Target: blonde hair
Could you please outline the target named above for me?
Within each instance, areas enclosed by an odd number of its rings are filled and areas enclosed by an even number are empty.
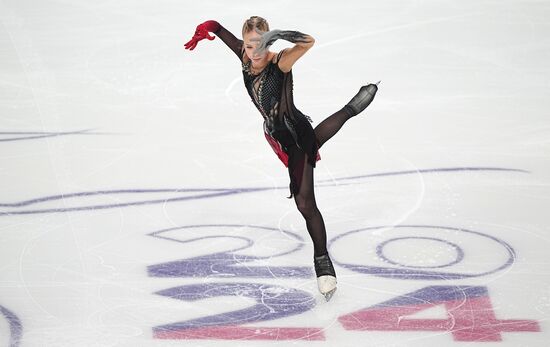
[[[250,18],[245,21],[243,25],[242,32],[243,38],[246,33],[253,31],[257,29],[261,31],[269,31],[269,25],[267,21],[263,18],[258,16],[251,16]]]

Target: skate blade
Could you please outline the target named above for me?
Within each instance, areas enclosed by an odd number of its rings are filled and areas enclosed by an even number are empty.
[[[336,288],[332,289],[332,290],[328,292],[323,294],[325,298],[326,302],[329,302],[334,294],[336,290]]]

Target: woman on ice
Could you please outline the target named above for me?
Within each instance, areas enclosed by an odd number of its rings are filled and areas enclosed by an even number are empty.
[[[328,253],[326,231],[323,218],[316,204],[314,192],[314,170],[316,163],[320,158],[318,150],[333,136],[337,133],[346,121],[363,111],[372,101],[377,91],[377,85],[371,84],[361,87],[359,91],[344,107],[328,117],[313,129],[310,118],[299,111],[293,103],[293,89],[292,66],[314,45],[315,39],[309,35],[296,31],[270,30],[266,20],[257,16],[251,16],[243,25],[242,34],[243,40],[238,39],[216,21],[210,20],[198,25],[192,39],[184,45],[186,49],[193,50],[199,41],[205,39],[214,40],[210,33],[214,33],[235,53],[241,63],[245,87],[264,120],[263,126],[265,137],[279,158],[288,169],[290,180],[290,193],[294,198],[297,208],[304,218],[314,246],[314,264],[319,290],[328,302],[336,290],[336,274]],[[275,41],[281,39],[291,42],[295,46],[273,53],[268,49]]]

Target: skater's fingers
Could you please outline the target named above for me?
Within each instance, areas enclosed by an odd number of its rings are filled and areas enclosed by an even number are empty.
[[[194,50],[197,45],[197,41],[193,41],[190,45],[188,49],[192,51],[193,50]]]

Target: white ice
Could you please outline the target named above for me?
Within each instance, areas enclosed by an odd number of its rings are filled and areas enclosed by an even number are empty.
[[[169,1],[1,0],[0,15],[0,346],[371,346],[548,346],[550,339],[550,113],[550,3],[545,1],[239,1]],[[273,28],[296,30],[315,36],[316,44],[293,68],[296,107],[314,119],[314,126],[346,103],[362,85],[382,80],[377,97],[365,112],[348,122],[322,149],[316,172],[316,200],[323,214],[338,277],[338,290],[328,304],[318,292],[312,271],[313,249],[304,223],[288,193],[288,174],[263,138],[261,117],[244,90],[239,62],[219,38],[201,42],[192,53],[183,47],[200,22],[214,18],[239,37],[243,21],[253,14],[266,17]],[[341,317],[399,297],[411,308],[411,293],[446,286],[461,298],[451,308],[430,300],[420,312],[399,315],[384,328],[380,320],[353,317],[365,330],[347,330]],[[160,327],[248,308],[241,321],[229,314],[230,331],[245,331],[245,337],[222,340],[212,328],[196,339],[162,339],[154,333]],[[179,277],[157,277],[148,272],[153,266],[203,256],[208,263],[201,276],[199,262],[173,263]],[[536,331],[503,331],[505,324],[497,320],[527,320]],[[491,307],[482,306],[468,292],[467,287],[486,288]],[[300,328],[318,329],[317,340],[290,336]],[[265,321],[270,313],[303,307],[303,312]],[[303,275],[285,277],[280,267],[296,267]],[[160,294],[184,286],[181,300]],[[264,328],[281,328],[267,340],[259,339]],[[412,279],[422,271],[439,274],[434,278]],[[254,278],[244,272],[260,268],[268,272]],[[190,288],[196,288],[197,301],[184,300]],[[226,267],[233,264],[243,273],[230,275]],[[272,48],[275,52],[291,44],[278,41]],[[415,320],[425,328],[415,330],[406,325]],[[383,273],[412,275],[399,278],[379,276]],[[218,296],[214,289],[227,289],[228,295]],[[226,251],[235,259],[215,257]],[[430,330],[438,322],[444,327]]]

